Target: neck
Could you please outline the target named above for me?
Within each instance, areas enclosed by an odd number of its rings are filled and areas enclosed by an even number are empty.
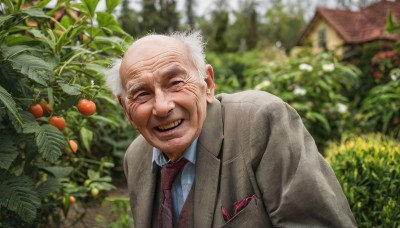
[[[168,153],[162,152],[162,153],[167,160],[170,161],[175,162],[183,155],[184,151],[178,153],[174,152],[176,153]]]

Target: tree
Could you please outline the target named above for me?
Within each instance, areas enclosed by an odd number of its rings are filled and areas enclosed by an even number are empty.
[[[195,24],[196,16],[193,11],[195,5],[195,1],[193,0],[186,0],[185,7],[185,11],[187,24],[190,29],[194,29],[195,28]]]
[[[285,51],[289,51],[293,47],[298,36],[305,25],[304,12],[305,11],[302,6],[302,3],[285,3],[285,5],[279,0],[275,0],[271,2],[271,7],[267,11],[265,16],[266,22],[263,26],[262,31],[262,36],[266,38],[268,43],[273,44],[277,44],[282,47]]]
[[[207,46],[208,50],[212,51],[223,52],[227,51],[227,44],[226,35],[228,27],[229,21],[229,7],[226,0],[218,0],[214,5],[214,9],[210,11],[211,17],[210,19],[207,19],[206,16],[201,17],[199,21],[199,25],[202,32],[208,45]]]
[[[142,0],[142,9],[139,14],[140,16],[139,25],[140,23],[140,33],[145,34],[149,32],[164,33],[175,31],[178,29],[179,25],[180,16],[176,9],[176,0]]]
[[[233,23],[229,25],[227,38],[228,42],[228,47],[229,51],[234,51],[241,50],[239,51],[251,50],[257,47],[258,41],[259,28],[258,13],[256,9],[258,5],[255,0],[246,0],[239,3],[239,10],[234,13],[236,19]]]
[[[121,12],[120,10],[120,15],[118,18],[119,23],[122,29],[126,32],[132,36],[136,36],[141,33],[140,32],[139,25],[138,13],[134,10],[129,7],[129,0],[123,0],[122,3]]]

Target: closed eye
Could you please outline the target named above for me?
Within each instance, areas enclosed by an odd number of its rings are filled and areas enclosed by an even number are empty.
[[[135,102],[145,102],[150,99],[151,95],[151,93],[145,91],[142,91],[138,92],[132,96],[132,100]]]
[[[184,85],[184,81],[182,80],[175,80],[171,82],[169,88],[170,86],[170,89],[174,90],[178,90]]]

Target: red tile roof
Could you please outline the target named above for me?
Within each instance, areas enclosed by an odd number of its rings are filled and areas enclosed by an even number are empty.
[[[396,18],[400,21],[400,0],[394,1],[381,1],[367,7],[360,11],[356,12],[345,10],[318,8],[314,17],[308,27],[314,23],[317,18],[322,18],[335,29],[345,42],[345,43],[350,44],[362,43],[374,40],[386,39],[393,40],[398,40],[400,36],[393,34],[388,34],[385,30],[386,21],[388,12],[391,11]],[[310,28],[307,28],[302,35],[299,41],[300,41],[310,32]]]

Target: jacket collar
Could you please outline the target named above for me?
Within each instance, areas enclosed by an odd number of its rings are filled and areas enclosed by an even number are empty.
[[[207,114],[199,140],[197,147],[197,156],[194,199],[194,222],[197,227],[212,227],[213,217],[217,200],[217,196],[219,187],[220,169],[220,161],[219,156],[223,140],[223,125],[221,103],[216,99],[214,99],[213,103],[207,105]]]

